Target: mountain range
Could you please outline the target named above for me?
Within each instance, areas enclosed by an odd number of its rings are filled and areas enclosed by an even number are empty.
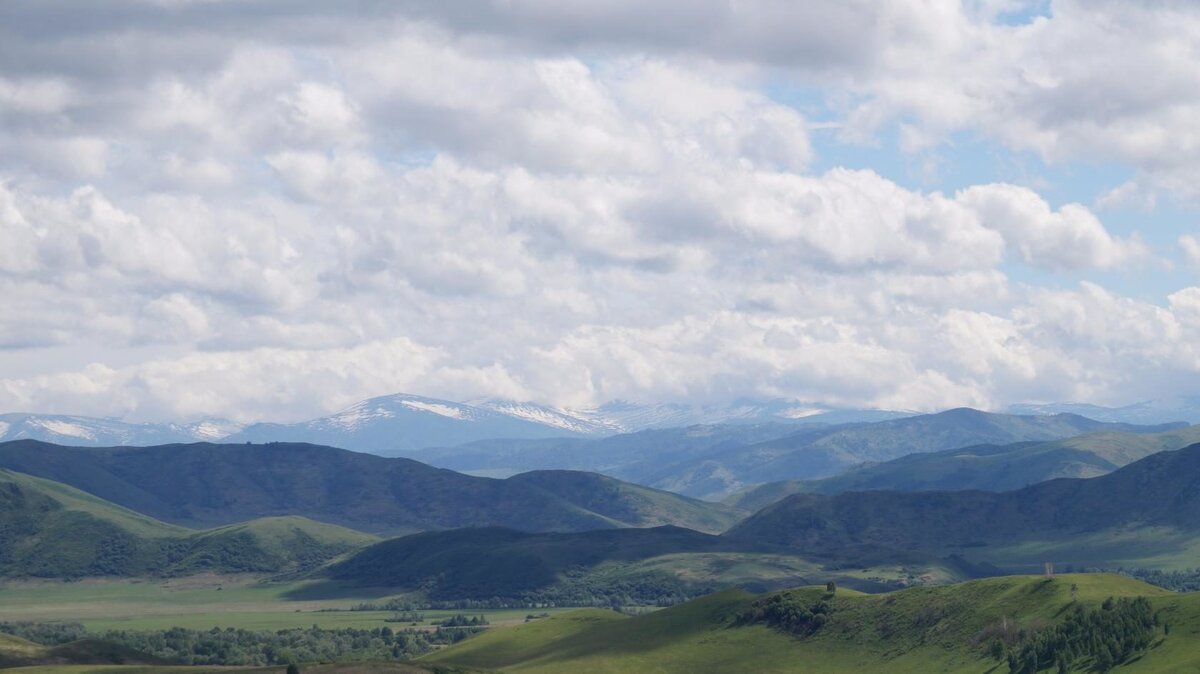
[[[1180,396],[1169,398],[1144,401],[1124,406],[1112,407],[1083,403],[1050,403],[1036,404],[1030,403],[1010,405],[1005,411],[1014,414],[1047,414],[1072,413],[1103,421],[1131,423],[1136,424],[1152,424],[1182,421],[1192,424],[1200,423],[1200,396]]]
[[[887,490],[910,491],[942,491],[965,490],[1007,491],[1058,478],[1099,476],[1157,452],[1179,449],[1200,441],[1200,426],[1190,426],[1157,433],[1137,433],[1104,431],[1048,442],[1029,441],[1004,445],[983,445],[908,455],[886,462],[862,465],[828,478],[807,481],[791,480],[763,484],[730,497],[725,502],[744,510],[755,511],[796,492],[834,494],[849,491]]]
[[[919,415],[868,423],[798,427],[776,424],[702,426],[645,431],[596,439],[486,440],[450,448],[430,448],[409,454],[431,464],[463,472],[501,476],[541,467],[596,471],[629,481],[699,498],[722,499],[749,486],[786,479],[816,479],[837,474],[864,463],[885,461],[906,455],[940,451],[973,445],[1055,440],[1099,431],[1153,433],[1183,427],[1182,423],[1147,426],[1101,422],[1071,414],[1017,416],[990,413],[964,408],[928,415]]]
[[[212,419],[186,424],[129,423],[117,420],[79,416],[12,413],[0,415],[0,442],[12,440],[30,439],[81,446],[149,445],[182,442],[214,441],[241,430],[241,425],[227,420]]]
[[[0,440],[31,439],[85,446],[145,445],[197,441],[258,442],[289,441],[331,445],[359,451],[395,455],[430,446],[451,446],[478,440],[500,438],[600,437],[643,430],[702,424],[743,424],[772,423],[796,425],[878,421],[908,415],[902,412],[842,409],[783,400],[737,400],[727,405],[649,404],[615,401],[593,408],[575,410],[491,398],[458,402],[401,393],[364,400],[331,415],[296,423],[256,423],[245,426],[225,420],[206,420],[189,424],[135,423],[79,416],[32,414],[0,414]]]
[[[198,441],[259,442],[280,441],[309,442],[389,455],[403,455],[427,447],[447,447],[481,440],[559,438],[599,438],[648,430],[720,425],[741,426],[780,425],[796,428],[869,423],[918,416],[916,412],[843,408],[785,399],[736,399],[724,404],[642,403],[618,400],[587,408],[565,408],[486,397],[462,402],[401,393],[366,399],[332,414],[296,423],[254,423],[247,425],[219,418],[187,423],[137,423],[81,416],[25,413],[0,414],[0,440],[33,439],[82,446],[146,445]],[[1072,403],[1010,405],[1005,413],[1020,416],[1050,416],[1066,413],[1112,423],[1151,424],[1200,421],[1200,398],[1178,398],[1114,408]]]

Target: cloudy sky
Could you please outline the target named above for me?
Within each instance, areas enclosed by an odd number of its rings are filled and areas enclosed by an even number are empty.
[[[1187,2],[645,0],[508,0],[447,2],[220,0],[13,0],[0,5],[0,411],[43,411],[154,420],[221,416],[242,419],[304,419],[368,396],[403,391],[456,399],[493,396],[581,407],[615,398],[717,402],[738,396],[785,397],[843,405],[920,409],[1068,400],[1115,404],[1200,391],[1200,6]]]

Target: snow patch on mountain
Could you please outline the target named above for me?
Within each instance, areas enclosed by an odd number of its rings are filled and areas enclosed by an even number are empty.
[[[49,419],[39,419],[31,422],[32,424],[40,426],[50,432],[62,436],[92,440],[96,440],[96,434],[92,431],[79,424],[64,421]]]
[[[429,412],[443,416],[456,419],[464,419],[468,417],[461,408],[454,407],[444,404],[425,402],[413,400],[404,400],[401,404],[412,409]]]

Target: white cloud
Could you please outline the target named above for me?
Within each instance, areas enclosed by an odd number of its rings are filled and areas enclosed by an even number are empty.
[[[1187,262],[1196,269],[1200,269],[1200,241],[1195,236],[1188,234],[1184,234],[1179,237],[1178,242],[1181,249]]]
[[[1091,268],[1104,269],[1123,266],[1149,258],[1149,251],[1139,239],[1121,239],[1111,236],[1097,217],[1081,204],[1066,204],[1054,212],[1044,199],[1029,189],[1012,185],[996,184],[969,188],[958,195],[958,200],[973,209],[984,226],[1001,233],[1026,261],[1037,266],[1067,269]]]
[[[1090,271],[1136,268],[1154,255],[1137,235],[1116,236],[1082,204],[1055,206],[1032,189],[990,182],[949,194],[911,189],[877,170],[840,168],[814,173],[813,119],[865,138],[898,119],[907,151],[927,151],[964,128],[1052,159],[1100,156],[1129,164],[1140,195],[1189,175],[1192,66],[1176,53],[1191,24],[1177,6],[1146,14],[1140,8],[1103,4],[1094,18],[1070,3],[1022,26],[1000,25],[994,3],[680,3],[655,7],[629,2],[571,5],[524,1],[461,7],[396,4],[388,20],[356,14],[351,5],[268,6],[254,23],[223,3],[134,8],[122,19],[85,8],[70,26],[45,22],[29,7],[0,28],[0,359],[30,354],[21,372],[0,380],[0,407],[157,417],[296,418],[329,410],[366,395],[406,389],[458,398],[494,394],[581,406],[616,397],[720,398],[756,394],[911,408],[1063,398],[1117,402],[1156,394],[1144,382],[1161,375],[1163,391],[1184,391],[1199,369],[1191,346],[1198,328],[1190,291],[1179,291],[1163,309],[1078,280]],[[1034,267],[1070,291],[1012,283],[1000,270],[1006,261]],[[1124,186],[1097,202],[1098,209],[1132,198]],[[793,107],[779,102],[797,87],[814,101]],[[1134,49],[1135,36],[1166,35],[1154,49]],[[1145,79],[1151,100],[1136,100],[1133,77]],[[1099,30],[1112,15],[1125,20],[1114,36]],[[1094,68],[1083,56],[1109,49]],[[182,16],[190,30],[166,35]]]

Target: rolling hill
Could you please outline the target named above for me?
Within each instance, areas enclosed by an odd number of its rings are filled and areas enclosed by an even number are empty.
[[[258,518],[293,515],[376,533],[400,533],[471,526],[500,526],[533,531],[570,531],[670,523],[710,531],[722,530],[737,517],[729,507],[576,475],[571,489],[555,491],[552,480],[541,486],[538,477],[502,480],[468,476],[401,458],[390,458],[300,443],[168,445],[142,448],[74,448],[30,441],[0,443],[0,467],[58,481],[163,521],[193,527],[221,526]]]
[[[1090,479],[1057,479],[1009,492],[958,491],[952,492],[848,492],[835,495],[795,494],[761,510],[729,531],[726,537],[748,543],[775,545],[798,554],[823,559],[864,560],[920,553],[938,555],[954,553],[969,559],[1010,567],[1017,564],[1038,564],[1042,560],[1089,565],[1186,566],[1200,540],[1200,447],[1199,443],[1180,450],[1156,453],[1108,474]]]
[[[1139,434],[1107,431],[1048,442],[1026,442],[1007,445],[985,445],[905,456],[881,463],[861,466],[832,477],[809,481],[784,481],[764,484],[726,500],[729,504],[744,510],[755,511],[795,492],[833,494],[849,491],[883,490],[920,491],[980,490],[1007,491],[1062,477],[1097,477],[1157,452],[1179,449],[1200,441],[1200,426],[1192,426],[1164,432]]]
[[[727,544],[721,538],[686,529],[668,526],[645,529],[619,529],[572,533],[527,533],[497,528],[460,530],[422,533],[378,543],[331,567],[323,574],[335,581],[358,586],[378,586],[410,590],[423,589],[431,599],[465,599],[494,597],[526,600],[559,584],[565,574],[595,567],[602,564],[638,561],[671,553],[721,551]],[[595,588],[600,593],[612,592],[612,586]]]
[[[482,441],[452,448],[427,449],[410,455],[432,464],[465,472],[500,475],[541,468],[594,470],[620,479],[698,498],[722,499],[748,486],[788,479],[814,479],[836,475],[862,463],[886,461],[902,456],[984,444],[1000,445],[1026,441],[1046,442],[1095,432],[1156,433],[1184,427],[1182,423],[1148,426],[1105,423],[1070,414],[1046,416],[1018,416],[987,413],[969,409],[957,409],[935,414],[836,426],[813,424],[801,428],[778,424],[700,426],[633,433],[596,440],[579,439]]]
[[[0,632],[0,669],[40,666],[62,666],[86,664],[93,665],[137,665],[160,666],[168,664],[161,659],[120,645],[92,639],[81,640],[57,646],[45,646]]]
[[[254,521],[202,532],[166,524],[59,483],[0,469],[0,575],[63,578],[90,576],[177,575],[204,571],[227,572],[296,572],[312,569],[338,556],[369,544],[373,537],[353,531],[296,517]]]
[[[758,596],[736,590],[715,594],[664,610],[631,618],[601,609],[587,609],[488,633],[426,656],[422,661],[510,672],[586,671],[598,674],[649,671],[665,673],[710,672],[715,674],[740,672],[837,674],[871,671],[903,673],[1009,671],[1004,652],[1022,653],[1023,646],[1034,641],[1033,628],[1054,628],[1079,615],[1097,617],[1133,605],[1132,598],[1145,597],[1149,610],[1170,623],[1169,631],[1155,625],[1143,629],[1148,645],[1135,651],[1117,671],[1191,671],[1200,665],[1200,651],[1195,648],[1194,634],[1200,627],[1200,595],[1176,595],[1118,575],[1078,575],[1053,577],[1005,577],[937,587],[908,589],[881,595],[866,595],[840,589],[833,595],[820,588],[804,588]],[[1088,671],[1097,661],[1084,647],[1073,655],[1070,671]],[[1109,597],[1131,601],[1106,610],[1100,605]],[[999,658],[990,651],[999,642]]]

